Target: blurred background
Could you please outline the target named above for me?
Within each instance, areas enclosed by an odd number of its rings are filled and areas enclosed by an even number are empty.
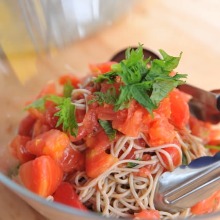
[[[163,49],[170,54],[177,57],[182,50],[183,54],[177,72],[188,74],[188,83],[195,85],[208,90],[220,88],[220,73],[219,69],[220,47],[219,41],[220,37],[220,0],[187,0],[183,1],[169,0],[107,0],[84,0],[80,1],[58,0],[16,0],[0,0],[0,88],[6,88],[3,79],[7,79],[7,87],[13,86],[10,82],[16,81],[30,89],[39,91],[38,87],[33,85],[33,80],[37,79],[44,83],[52,77],[71,72],[80,76],[85,76],[88,72],[88,64],[108,61],[114,53],[129,46],[136,46],[140,43],[153,50]],[[3,186],[0,184],[0,219],[8,220],[15,219],[44,219]],[[6,94],[7,90],[1,89],[0,94],[1,101]],[[19,95],[19,91],[13,94]]]

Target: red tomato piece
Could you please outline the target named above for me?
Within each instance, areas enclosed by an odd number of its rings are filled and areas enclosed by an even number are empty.
[[[170,124],[167,118],[163,117],[155,117],[149,124],[149,128],[147,133],[146,134],[150,147],[154,147],[169,143],[173,143],[175,136],[174,126]]]
[[[31,137],[32,135],[33,127],[36,120],[36,118],[29,114],[29,116],[28,114],[25,118],[24,117],[21,121],[19,125],[18,132],[19,135],[23,136],[27,136]]]
[[[172,170],[180,165],[181,165],[182,161],[182,155],[178,149],[174,147],[169,147],[162,149],[164,150],[171,156],[174,167],[170,167],[169,162],[166,156],[162,153],[160,153],[161,158],[162,157],[164,164],[165,162],[166,167],[168,170]]]
[[[89,64],[89,67],[91,71],[93,74],[93,75],[97,76],[99,74],[103,74],[110,71],[111,70],[111,66],[117,62],[108,61],[110,62],[101,63],[93,64]]]
[[[189,121],[190,111],[189,113],[189,108],[188,104],[186,100],[187,100],[184,93],[180,92],[178,89],[174,89],[169,95],[170,100],[171,114],[171,121],[174,126],[180,129],[184,128],[187,125]]]
[[[145,167],[140,168],[138,172],[134,172],[134,175],[137,176],[148,178],[147,177],[151,174],[151,170],[149,168],[151,167],[148,168],[147,166]]]
[[[80,109],[76,109],[75,115],[77,123],[81,123],[83,120],[85,116],[86,112],[85,110]]]
[[[121,110],[123,111],[118,111],[116,116],[112,122],[112,126],[115,130],[116,129],[126,135],[133,137],[137,137],[141,129],[142,125],[143,115],[143,111],[135,101],[132,101],[130,104],[129,109]],[[124,115],[125,111],[127,113],[126,116]]]
[[[35,122],[35,123],[33,127],[32,138],[34,138],[39,135],[45,132],[50,130],[50,126],[44,123],[43,120],[39,119]]]
[[[57,120],[58,122],[58,117],[54,115],[58,110],[55,105],[48,102],[46,102],[47,106],[45,111],[44,114],[44,119],[46,124],[47,124],[52,128],[56,128]]]
[[[90,148],[94,148],[99,149],[102,151],[105,151],[107,149],[111,142],[109,138],[104,131],[105,130],[100,130],[100,131],[94,134],[88,135],[86,138],[86,146]]]
[[[160,219],[160,215],[159,211],[155,210],[142,210],[141,212],[137,213],[134,214],[135,218],[138,219],[145,219],[145,220],[149,219],[154,220],[158,220]]]
[[[200,215],[210,213],[216,211],[220,209],[220,191],[217,191],[211,196],[210,197],[199,202],[191,208],[191,212],[196,215]]]
[[[39,135],[33,139],[28,142],[27,141],[26,147],[28,151],[29,152],[37,156],[46,155],[51,156],[54,160],[59,161],[62,157],[65,149],[69,146],[70,142],[69,138],[65,133],[55,129],[52,129],[48,131]]]
[[[94,178],[95,178],[104,172],[114,164],[118,161],[118,158],[113,157],[111,154],[108,154],[104,152],[100,152],[99,150],[95,149],[87,149],[86,152],[86,162],[85,160],[86,166],[86,172],[89,177]]]
[[[154,109],[154,113],[155,113],[161,116],[168,118],[170,118],[171,113],[170,100],[168,96],[167,98],[165,98],[160,102],[159,106],[155,111]]]
[[[79,129],[78,133],[76,137],[74,137],[70,135],[70,140],[73,142],[77,141],[85,137],[90,134],[99,130],[100,130],[101,127],[99,123],[98,122],[96,113],[95,109],[88,109],[90,110],[86,113],[82,123],[83,123],[83,125],[79,127]]]
[[[31,161],[29,161],[21,165],[19,169],[19,175],[24,186],[33,192],[43,197],[46,197],[53,194],[61,182],[63,177],[63,173],[60,167],[51,157],[47,156],[41,156]]]
[[[75,76],[72,74],[66,74],[61,76],[60,75],[59,82],[62,86],[63,85],[67,83],[69,80],[71,83],[73,87],[74,85],[74,88],[78,88],[78,85],[80,82],[79,78]]]
[[[87,209],[82,203],[79,199],[78,196],[70,183],[66,182],[62,182],[58,187],[54,194],[53,193],[54,201],[76,208],[85,211],[87,211]]]
[[[114,110],[112,105],[109,105],[105,104],[104,106],[100,106],[96,107],[97,118],[103,120],[114,120],[116,116],[117,113]]]
[[[85,157],[83,153],[79,151],[74,149],[74,148],[69,145],[64,151],[62,158],[59,161],[59,163],[62,168],[64,172],[71,172],[77,170],[84,170],[85,164]]]
[[[12,151],[12,155],[19,160],[20,163],[24,163],[28,161],[33,160],[35,157],[36,156],[28,152],[26,148],[26,144],[30,139],[30,137],[25,136],[17,135],[12,141],[10,144],[10,147]]]

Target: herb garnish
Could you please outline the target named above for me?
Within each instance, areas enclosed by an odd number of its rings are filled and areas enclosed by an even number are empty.
[[[31,108],[35,108],[41,111],[44,111],[45,109],[45,103],[46,101],[50,101],[54,102],[57,106],[58,110],[59,111],[55,113],[54,116],[58,116],[58,120],[56,126],[56,127],[62,126],[63,131],[68,132],[72,135],[75,136],[77,135],[78,126],[76,121],[75,114],[75,105],[71,102],[71,98],[69,97],[62,97],[54,95],[47,95],[43,97],[36,100],[32,103],[30,105],[26,106],[25,110],[27,110]]]
[[[209,145],[205,145],[206,148],[220,151],[220,146]]]
[[[133,168],[137,166],[138,165],[140,165],[138,163],[130,162],[127,163],[127,168]],[[140,161],[140,158],[137,158],[139,159],[135,159],[138,161]]]
[[[178,64],[181,57],[181,52],[179,57],[175,57],[168,55],[164,50],[160,50],[163,59],[155,59],[152,61],[149,59],[145,60],[141,44],[136,50],[132,49],[128,49],[126,52],[126,59],[117,64],[112,65],[111,71],[105,74],[98,76],[95,82],[102,82],[106,80],[109,83],[114,83],[117,76],[119,76],[123,84],[120,88],[120,93],[114,105],[115,111],[122,109],[127,108],[130,100],[133,98],[143,106],[151,113],[155,109],[157,108],[161,100],[165,98],[168,94],[173,89],[179,85],[185,83],[182,79],[187,77],[185,74],[178,74],[178,73],[174,76],[169,75],[171,71],[176,68]]]
[[[116,102],[117,98],[116,91],[114,87],[109,88],[106,92],[107,93],[99,92],[95,92],[93,93],[94,97],[94,98],[89,101],[88,104],[90,104],[94,102],[96,102],[100,105],[103,105],[104,103],[109,104],[114,104]]]
[[[99,120],[99,123],[104,130],[108,137],[111,141],[115,139],[116,134],[116,130],[112,128],[112,126],[110,122],[105,120]]]
[[[71,94],[74,88],[70,80],[69,80],[64,84],[63,93],[64,97],[71,97]]]

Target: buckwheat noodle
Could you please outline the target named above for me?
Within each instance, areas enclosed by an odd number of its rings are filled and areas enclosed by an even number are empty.
[[[190,162],[194,159],[208,154],[208,152],[204,147],[201,140],[191,134],[189,130],[185,129],[186,130],[176,131],[176,137],[181,146],[174,144],[167,144],[155,147],[145,147],[148,146],[146,137],[142,133],[136,138],[126,136],[122,136],[116,141],[111,144],[109,151],[110,154],[119,159],[120,160],[96,178],[89,178],[84,171],[79,171],[72,176],[70,181],[75,188],[80,200],[90,209],[105,216],[120,217],[133,217],[133,214],[142,210],[149,209],[155,209],[154,200],[155,186],[164,169],[173,170],[175,167],[171,156],[167,151],[163,150],[168,147],[176,148],[181,158],[183,153],[186,157],[187,161]],[[92,92],[84,88],[84,84],[82,88],[73,90],[72,97],[72,101],[76,108],[87,111],[88,109],[87,104],[88,106],[87,96]],[[183,210],[185,211],[173,214],[166,212],[160,210],[161,219],[173,219],[179,216],[184,217],[191,216],[190,209]],[[136,175],[140,169],[145,167],[151,170],[143,177]],[[72,144],[75,149],[82,151],[86,148],[85,144],[76,145]],[[136,159],[126,159],[126,157],[131,151],[132,149]],[[138,139],[142,139],[145,143],[145,146],[138,144]],[[145,154],[151,155],[148,159],[144,159]],[[168,164],[164,162],[164,156]],[[128,164],[132,164],[134,166],[128,166]],[[82,122],[77,125],[81,126]]]

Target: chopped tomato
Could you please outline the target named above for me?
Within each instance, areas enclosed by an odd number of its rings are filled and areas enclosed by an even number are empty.
[[[174,167],[170,167],[169,161],[168,160],[166,156],[162,153],[160,153],[160,157],[161,156],[164,163],[165,163],[166,167],[168,170],[172,170],[178,166],[181,165],[182,161],[182,155],[178,149],[174,147],[169,147],[162,149],[167,152],[170,156],[172,160],[173,164]]]
[[[100,106],[96,107],[97,118],[103,120],[114,120],[116,116],[116,112],[112,109],[115,108],[111,105],[109,105],[105,104],[104,106]]]
[[[140,131],[142,126],[143,112],[141,108],[139,108],[139,105],[134,101],[133,100],[130,104],[129,109],[127,109],[117,112],[117,114],[113,121],[112,122],[112,126],[115,130],[116,129],[126,135],[133,137],[137,137]],[[125,115],[121,115],[125,113],[128,113]]]
[[[27,142],[26,147],[28,151],[29,152],[37,156],[46,155],[51,156],[54,160],[59,161],[62,157],[65,149],[69,146],[70,142],[69,138],[68,137],[65,133],[55,129],[52,129],[48,131],[41,134],[37,136],[31,140]]]
[[[191,208],[191,212],[196,215],[200,215],[210,213],[215,211],[220,210],[220,191],[217,191],[211,196],[210,197],[199,202]]]
[[[75,76],[72,74],[66,74],[61,76],[60,75],[59,82],[62,86],[63,85],[67,83],[69,80],[71,83],[73,87],[74,85],[74,88],[78,88],[78,85],[80,82],[79,78]]]
[[[170,100],[171,112],[171,121],[174,126],[180,129],[184,128],[188,123],[189,121],[189,114],[190,116],[189,108],[188,104],[186,100],[187,100],[184,93],[180,92],[178,89],[174,89],[169,95]]]
[[[44,123],[43,120],[39,119],[35,122],[35,123],[33,127],[32,138],[34,138],[39,135],[45,132],[50,130],[50,126]]]
[[[78,129],[77,135],[75,136],[74,136],[70,134],[68,134],[71,142],[76,142],[81,140],[85,137],[87,136],[87,132],[84,126],[80,126]]]
[[[126,159],[136,159],[136,155],[133,153],[137,150],[134,148],[133,147],[125,158]],[[121,156],[121,153],[118,155]],[[124,147],[127,148],[127,146]]]
[[[151,171],[147,166],[145,167],[140,168],[138,172],[134,172],[134,175],[137,176],[143,177],[147,178],[151,173]]]
[[[159,114],[157,115],[163,116],[167,118],[170,118],[171,113],[170,100],[168,96],[167,98],[165,98],[160,102],[159,106],[155,111],[154,109],[154,113]]]
[[[134,214],[136,220],[137,219],[142,219],[146,220],[149,219],[154,220],[158,220],[160,219],[160,215],[159,211],[155,210],[142,210],[141,212],[137,213]]]
[[[47,124],[52,128],[56,128],[57,120],[58,122],[58,117],[54,115],[58,110],[54,104],[49,104],[48,102],[48,105],[44,113],[44,119],[46,124]]]
[[[32,154],[28,152],[26,148],[26,144],[30,139],[30,137],[18,135],[11,141],[10,145],[12,152],[13,156],[17,158],[18,159],[20,163],[24,163],[35,158],[35,155]]]
[[[77,141],[85,137],[90,134],[99,130],[100,130],[100,124],[98,122],[96,113],[95,109],[89,109],[86,114],[83,120],[83,125],[79,127],[79,129],[78,133],[76,137],[70,135],[70,140],[73,142]]]
[[[87,149],[86,152],[86,172],[89,177],[94,178],[95,178],[104,172],[119,160],[119,159],[114,157],[110,154],[105,153],[105,151],[101,152],[99,151],[101,150],[93,149]]]
[[[100,130],[100,131],[94,134],[88,135],[86,138],[86,146],[90,148],[94,148],[99,149],[102,151],[105,151],[110,144],[111,142],[109,138],[106,134],[104,130]]]
[[[99,74],[103,74],[109,72],[111,70],[111,66],[117,62],[108,61],[110,62],[101,63],[93,64],[89,64],[89,67],[92,73],[96,76]]]
[[[63,177],[63,173],[60,167],[51,157],[47,156],[41,156],[31,161],[29,161],[21,165],[19,169],[19,175],[23,184],[26,187],[33,192],[41,196],[46,197],[53,194],[61,182]]]
[[[65,148],[62,158],[59,161],[59,163],[62,168],[64,172],[71,172],[77,170],[83,170],[85,165],[85,157],[83,153],[75,149],[69,145],[69,146]]]
[[[43,113],[37,109],[35,108],[32,108],[28,109],[29,114],[34,118],[38,119],[42,119],[43,117]]]
[[[86,112],[85,110],[80,109],[76,109],[75,114],[76,119],[77,123],[81,123],[83,120],[85,116]]]
[[[209,144],[214,145],[219,145],[220,143],[220,124],[216,125],[212,125],[211,127],[210,136]]]
[[[28,115],[22,119],[19,125],[18,132],[19,135],[25,136],[29,136],[31,137],[32,135],[33,127],[36,120],[36,118],[29,114],[30,115]]]
[[[54,194],[53,193],[54,201],[73,207],[74,208],[75,208],[86,211],[87,209],[82,203],[79,199],[78,196],[70,183],[66,182],[62,182],[58,187]]]
[[[148,138],[148,144],[151,146],[149,147],[154,147],[169,143],[172,143],[175,137],[175,133],[173,125],[170,124],[167,118],[163,117],[155,117],[149,124],[149,128],[147,133],[146,134],[147,140]]]

